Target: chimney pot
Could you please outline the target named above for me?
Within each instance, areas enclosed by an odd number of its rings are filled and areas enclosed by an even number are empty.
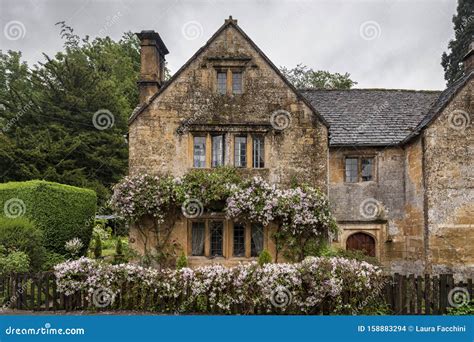
[[[167,48],[158,33],[152,30],[144,30],[136,34],[140,41],[140,54],[141,58],[140,71],[140,77],[138,81],[139,91],[140,103],[144,103],[154,94],[160,89],[164,82],[165,68],[165,55],[169,53]]]

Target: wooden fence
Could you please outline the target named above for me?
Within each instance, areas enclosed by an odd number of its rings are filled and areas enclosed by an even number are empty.
[[[429,315],[444,314],[451,305],[449,298],[454,288],[462,288],[468,294],[469,298],[473,299],[473,283],[472,278],[462,282],[455,283],[452,274],[444,274],[437,276],[426,275],[422,276],[394,274],[396,275],[386,277],[382,287],[374,290],[374,297],[383,297],[393,314],[404,315]],[[84,291],[78,291],[74,295],[68,296],[58,292],[54,274],[49,272],[34,274],[18,274],[0,277],[0,307],[21,310],[48,311],[63,310],[69,311],[93,309],[100,309],[96,303],[89,303]],[[138,287],[125,283],[122,287],[121,292],[115,299],[111,305],[103,308],[106,310],[152,310],[158,306],[154,295]]]
[[[455,283],[454,278],[452,274],[442,274],[438,276],[431,276],[428,274],[421,276],[410,275],[406,276],[396,274],[387,278],[386,285],[383,290],[385,299],[394,314],[425,315],[436,315],[445,314],[450,306],[450,301],[456,304],[455,292],[459,293],[456,288],[462,288],[468,293],[467,300],[473,299],[473,283],[472,279]]]

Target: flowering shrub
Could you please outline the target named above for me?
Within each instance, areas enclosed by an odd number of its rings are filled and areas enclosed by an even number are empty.
[[[77,237],[70,240],[65,243],[65,250],[69,252],[73,257],[79,254],[81,249],[83,248],[83,244],[81,240]]]
[[[281,191],[277,189],[274,184],[271,185],[259,177],[256,177],[245,183],[239,188],[235,187],[233,193],[227,200],[227,206],[226,211],[229,218],[241,218],[253,222],[257,222],[266,225],[275,219],[277,214],[276,211],[278,207],[278,200],[281,195]]]
[[[154,216],[157,224],[162,224],[166,217],[181,207],[184,214],[194,217],[199,216],[204,210],[203,206],[212,211],[224,209],[228,218],[257,223],[265,226],[272,222],[276,222],[280,229],[273,237],[280,250],[286,242],[287,254],[288,259],[302,260],[306,254],[305,247],[337,230],[335,221],[329,209],[329,202],[326,196],[318,190],[308,186],[302,186],[289,189],[281,189],[259,177],[245,181],[241,180],[233,168],[219,168],[212,172],[195,170],[180,178],[162,177],[145,175],[129,176],[115,186],[111,204],[119,215],[132,222],[138,222],[145,215]]]
[[[127,176],[119,183],[114,186],[110,203],[112,207],[118,215],[130,221],[134,222],[144,216],[149,215],[154,216],[158,223],[163,223],[166,214],[175,202],[174,180],[168,176],[162,177],[146,175],[140,175],[136,176]]]
[[[288,264],[267,264],[259,267],[257,263],[241,264],[231,269],[218,265],[200,267],[196,269],[184,268],[177,270],[164,269],[160,271],[131,264],[112,265],[84,258],[59,264],[55,268],[58,290],[68,296],[82,290],[87,294],[90,304],[93,294],[98,290],[104,290],[121,299],[115,303],[115,308],[123,308],[118,305],[133,299],[134,309],[173,313],[185,313],[266,314],[275,313],[298,314],[316,314],[321,312],[323,307],[327,313],[348,313],[361,307],[367,297],[376,294],[383,280],[381,269],[365,262],[340,258],[308,257],[302,263]],[[125,283],[127,290],[123,291]]]
[[[235,190],[227,200],[227,214],[229,218],[240,218],[265,225],[273,221],[277,221],[281,223],[282,231],[294,236],[306,234],[317,236],[324,232],[331,231],[336,228],[334,219],[329,209],[329,202],[326,196],[317,190],[308,186],[282,190],[268,183],[259,177],[255,178],[245,183],[240,188]]]

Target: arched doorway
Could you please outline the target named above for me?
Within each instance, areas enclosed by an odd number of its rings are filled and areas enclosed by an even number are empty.
[[[346,245],[346,250],[355,250],[364,251],[368,256],[375,257],[376,255],[376,251],[375,247],[376,247],[374,238],[368,234],[360,232],[351,235],[347,238]]]

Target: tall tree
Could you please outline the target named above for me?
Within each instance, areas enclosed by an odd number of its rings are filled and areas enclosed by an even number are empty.
[[[468,51],[470,43],[474,40],[474,0],[458,0],[457,13],[453,17],[452,21],[454,25],[455,38],[449,42],[448,47],[449,53],[443,52],[441,65],[443,66],[445,73],[445,78],[448,86],[450,85],[463,75],[462,59]]]
[[[81,39],[65,23],[60,23],[61,35],[64,40],[64,50],[52,57],[44,55],[46,61],[30,69],[20,61],[20,54],[11,52],[4,54],[0,52],[0,83],[4,86],[0,92],[1,133],[0,158],[0,181],[24,180],[37,178],[90,188],[97,191],[101,202],[105,200],[112,184],[116,183],[127,171],[128,149],[125,138],[128,129],[127,120],[138,101],[138,91],[136,84],[139,72],[139,45],[134,35],[127,33],[117,43],[108,37],[91,40],[87,37]]]
[[[280,67],[280,70],[285,77],[297,88],[333,89],[349,89],[358,83],[351,80],[349,73],[342,74],[325,71],[320,70],[316,71],[302,64],[298,64],[297,66],[291,69],[284,67]]]

